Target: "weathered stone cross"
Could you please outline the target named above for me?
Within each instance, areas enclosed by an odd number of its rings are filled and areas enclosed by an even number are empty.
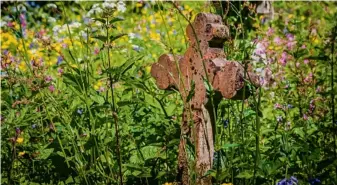
[[[157,86],[161,89],[167,89],[174,88],[180,91],[185,105],[183,115],[181,129],[181,138],[179,147],[178,172],[178,180],[184,185],[190,184],[189,179],[188,164],[185,147],[186,147],[186,137],[187,135],[195,146],[196,152],[196,159],[197,185],[211,185],[211,177],[203,177],[206,172],[212,167],[214,149],[213,138],[213,131],[215,124],[215,120],[209,115],[213,113],[209,108],[207,92],[204,81],[208,79],[214,90],[223,97],[229,99],[239,99],[243,97],[240,91],[244,86],[244,69],[239,63],[235,62],[227,61],[223,48],[223,43],[229,36],[228,28],[222,23],[221,17],[213,14],[199,13],[196,17],[192,25],[189,25],[186,30],[189,41],[189,47],[183,56],[174,56],[170,54],[164,54],[159,58],[158,62],[152,65],[151,74],[156,80]],[[257,77],[249,72],[248,76],[253,80],[255,84],[258,84]],[[188,96],[192,90],[192,83],[195,83],[194,94],[191,99]],[[192,119],[193,125],[189,124]]]

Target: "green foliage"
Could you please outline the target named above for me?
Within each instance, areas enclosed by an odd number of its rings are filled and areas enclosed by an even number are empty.
[[[162,184],[175,181],[177,173],[178,146],[180,141],[180,124],[184,105],[178,92],[159,90],[150,74],[150,66],[163,53],[183,54],[187,48],[186,25],[200,12],[218,12],[230,28],[232,36],[225,43],[224,49],[228,60],[241,61],[243,66],[249,66],[264,79],[263,84],[259,89],[249,84],[245,90],[252,95],[246,100],[221,100],[217,108],[216,124],[218,141],[214,157],[213,168],[203,175],[212,177],[214,184],[231,183],[237,185],[246,184],[275,184],[285,178],[296,177],[300,184],[308,184],[311,179],[318,178],[324,184],[334,184],[337,180],[337,164],[336,79],[336,26],[336,2],[274,2],[275,13],[274,19],[267,22],[263,16],[255,14],[251,2],[239,3],[228,2],[230,13],[222,12],[220,7],[213,7],[206,2],[177,2],[178,10],[169,2],[129,2],[121,3],[81,2],[56,2],[52,5],[48,2],[15,2],[4,2],[2,7],[1,22],[1,184],[119,184],[121,175],[124,184]],[[192,168],[195,162],[194,144],[186,137],[187,143],[187,154]],[[191,81],[187,102],[195,95],[195,81]],[[208,96],[213,90],[205,79]],[[195,179],[196,171],[190,167],[191,179]]]

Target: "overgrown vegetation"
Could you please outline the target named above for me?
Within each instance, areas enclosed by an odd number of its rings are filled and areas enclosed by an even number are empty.
[[[152,2],[2,2],[1,25],[1,184],[172,184],[176,183],[178,147],[180,139],[180,124],[184,105],[178,92],[159,90],[150,74],[151,64],[157,61],[159,56],[164,53],[183,54],[188,46],[185,28],[198,12],[208,12],[221,14],[226,25],[230,28],[231,38],[225,42],[225,52],[228,60],[239,61],[244,66],[252,68],[260,77],[261,88],[252,87],[245,89],[253,94],[247,100],[237,101],[223,99],[219,104],[216,117],[217,139],[213,169],[204,174],[213,177],[214,184],[248,185],[253,184],[337,184],[337,141],[336,94],[336,67],[337,2],[274,2],[274,19],[266,21],[264,15],[256,14],[252,2],[227,2],[229,12],[219,11],[219,5],[206,2]],[[188,154],[191,167],[195,158],[192,144]],[[193,168],[191,168],[191,183],[195,180]]]

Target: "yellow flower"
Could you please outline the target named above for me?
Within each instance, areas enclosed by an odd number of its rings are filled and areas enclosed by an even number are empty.
[[[173,185],[173,183],[171,183],[166,182],[166,183],[162,185]]]
[[[23,156],[25,153],[25,151],[21,152],[20,153],[19,151],[18,156]]]
[[[224,183],[221,185],[234,185],[231,183]]]
[[[27,67],[25,63],[26,62],[21,62],[18,67],[20,71],[26,71]]]
[[[23,137],[18,137],[16,141],[18,144],[24,143],[22,142],[24,141]]]
[[[136,7],[139,7],[137,8],[142,7],[142,3],[137,2],[139,3],[136,4]]]
[[[150,73],[151,69],[151,66],[146,66],[145,69],[146,72],[149,73]]]
[[[102,83],[103,82],[99,81],[94,85],[94,89],[97,90],[99,90],[102,85]]]

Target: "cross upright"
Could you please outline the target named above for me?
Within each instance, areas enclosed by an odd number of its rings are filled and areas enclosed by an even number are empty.
[[[215,123],[213,113],[210,108],[208,98],[205,80],[211,85],[216,93],[224,98],[233,99],[247,98],[248,94],[242,97],[242,90],[245,85],[244,78],[246,75],[254,84],[258,84],[258,77],[252,73],[245,74],[244,68],[237,62],[228,61],[224,52],[223,45],[224,41],[229,37],[229,29],[224,25],[220,16],[208,13],[199,13],[192,24],[187,26],[186,33],[189,39],[189,47],[183,56],[175,56],[171,54],[164,54],[159,57],[158,62],[153,64],[151,70],[151,75],[155,78],[157,86],[161,89],[166,89],[175,88],[180,92],[184,103],[184,108],[181,129],[181,137],[179,146],[178,167],[178,180],[182,185],[186,185],[190,184],[189,180],[188,161],[186,153],[186,138],[189,138],[195,147],[196,154],[196,162],[195,167],[197,175],[196,185],[211,185],[211,178],[203,175],[212,167],[214,148],[213,134]]]

